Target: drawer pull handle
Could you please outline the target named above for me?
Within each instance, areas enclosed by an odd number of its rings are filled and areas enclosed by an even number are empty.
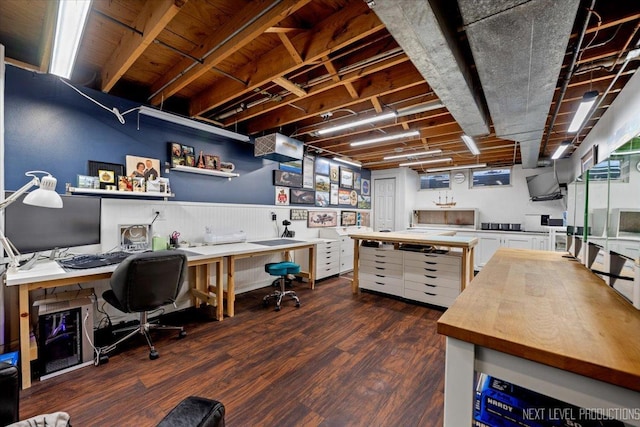
[[[384,261],[375,260],[374,262],[377,264],[386,264],[386,262]]]
[[[385,256],[386,255],[381,255],[375,254],[375,257],[384,258]]]
[[[427,292],[424,292],[424,294],[431,296],[436,296],[436,294]]]
[[[434,265],[438,264],[437,263],[428,261],[424,261],[425,264]]]
[[[384,286],[385,284],[381,282],[375,282],[376,284]]]
[[[380,267],[374,267],[378,270],[386,270],[386,268]]]
[[[431,284],[425,283],[424,285],[428,287],[436,288],[438,286]]]
[[[376,274],[376,277],[384,277],[386,276],[382,275]]]
[[[428,278],[432,278],[433,279],[437,278],[437,276],[427,275],[425,274],[424,276]]]
[[[437,271],[437,269],[427,268],[425,266],[424,270],[428,271],[432,271],[433,272]]]

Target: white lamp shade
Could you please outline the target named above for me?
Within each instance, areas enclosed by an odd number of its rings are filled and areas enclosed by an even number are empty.
[[[28,194],[24,199],[23,203],[36,206],[51,208],[63,208],[63,203],[59,194],[55,192],[55,187],[57,183],[57,179],[49,175],[42,178],[40,183],[40,187]]]

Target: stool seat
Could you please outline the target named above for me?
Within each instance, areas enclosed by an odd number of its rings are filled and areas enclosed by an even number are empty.
[[[265,264],[265,272],[266,272],[273,276],[279,276],[280,289],[271,294],[264,297],[263,300],[263,304],[265,307],[269,305],[269,300],[272,298],[276,300],[276,305],[275,310],[279,311],[283,297],[288,296],[296,302],[296,307],[300,307],[300,303],[299,299],[294,291],[285,289],[285,284],[287,280],[287,275],[292,274],[296,274],[300,272],[300,265],[293,262],[283,261],[284,262],[271,263]]]

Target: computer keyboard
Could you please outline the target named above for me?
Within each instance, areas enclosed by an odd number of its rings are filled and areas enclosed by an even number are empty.
[[[74,269],[85,269],[111,265],[119,263],[132,254],[131,252],[118,251],[114,252],[111,252],[100,254],[78,255],[68,259],[58,260],[58,262],[62,267]]]

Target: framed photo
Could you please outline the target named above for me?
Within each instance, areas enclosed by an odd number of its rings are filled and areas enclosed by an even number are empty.
[[[285,205],[289,205],[289,188],[285,187],[276,186],[275,189],[275,205],[280,206]]]
[[[132,177],[134,178],[130,178],[130,179],[132,183],[132,191],[135,192],[146,192],[145,179],[141,177]]]
[[[365,196],[369,196],[370,194],[370,181],[367,179],[362,178],[361,181],[361,194]]]
[[[340,189],[338,195],[338,204],[341,205],[351,205],[351,191],[349,190],[344,189]]]
[[[340,167],[340,187],[345,188],[353,188],[353,171],[349,169]]]
[[[329,176],[321,175],[316,175],[315,178],[315,189],[316,191],[325,192],[329,192],[330,190],[330,181]]]
[[[341,226],[352,226],[357,224],[357,212],[355,211],[342,211],[341,214]]]
[[[292,188],[290,191],[290,204],[307,204],[311,205],[315,204],[315,190],[298,189]]]
[[[126,162],[126,175],[132,178],[136,177],[140,177],[146,180],[154,180],[160,177],[160,163],[159,159],[127,155],[125,156]]]
[[[130,177],[125,175],[122,175],[118,177],[118,181],[117,186],[118,191],[133,191],[133,181],[132,183],[133,178]]]
[[[187,166],[195,167],[195,151],[194,147],[182,144],[181,146],[184,159],[184,165]]]
[[[314,189],[314,158],[310,156],[304,156],[302,163],[304,164],[302,169],[303,173],[303,188],[307,188]]]
[[[124,165],[120,164],[119,164],[88,160],[88,175],[98,177],[99,181],[100,189],[106,189],[107,185],[111,186],[116,184],[116,177],[125,174]]]
[[[300,188],[302,187],[302,175],[298,173],[291,172],[280,170],[273,170],[273,184],[278,186],[282,186]]]
[[[298,174],[302,174],[302,160],[294,160],[287,162],[283,162],[279,164],[279,169],[283,171],[290,172]]]
[[[120,243],[120,249],[124,251],[136,252],[141,251],[145,251],[151,249],[151,239],[152,237],[150,224],[126,224],[124,225],[118,225],[118,240]]]
[[[215,170],[220,170],[220,157],[216,155],[212,155],[206,154],[205,156],[204,154],[205,163],[205,167],[206,169]]]
[[[184,155],[182,149],[182,144],[175,142],[168,142],[169,151],[169,155],[171,167],[173,167],[185,164]]]
[[[331,227],[337,226],[337,212],[333,211],[317,210],[319,211],[311,210],[308,213],[308,220],[307,224],[308,228]]]
[[[371,197],[369,196],[365,196],[360,195],[358,198],[357,207],[360,209],[370,209],[371,207]]]
[[[330,205],[338,205],[339,203],[339,185],[336,183],[331,183],[330,198]]]
[[[330,163],[328,159],[320,157],[317,157],[315,161],[315,173],[318,174],[329,176],[330,170]]]
[[[291,209],[290,212],[290,220],[295,221],[302,220],[306,221],[308,218],[308,211],[304,209]]]
[[[331,183],[332,182],[339,182],[339,167],[340,166],[331,164],[330,167],[330,172],[329,174]]]
[[[353,189],[359,191],[361,190],[361,174],[357,172],[354,172],[354,178]]]
[[[370,212],[360,212],[358,213],[359,219],[359,225],[363,227],[370,227]]]
[[[77,187],[80,188],[85,188],[98,189],[100,184],[99,177],[90,176],[86,175],[77,175]]]
[[[354,190],[352,190],[349,195],[349,199],[350,203],[349,204],[354,207],[356,207],[358,204],[358,193]]]
[[[325,207],[329,206],[330,199],[330,195],[329,192],[322,192],[316,191],[315,196],[315,205],[319,207]]]

